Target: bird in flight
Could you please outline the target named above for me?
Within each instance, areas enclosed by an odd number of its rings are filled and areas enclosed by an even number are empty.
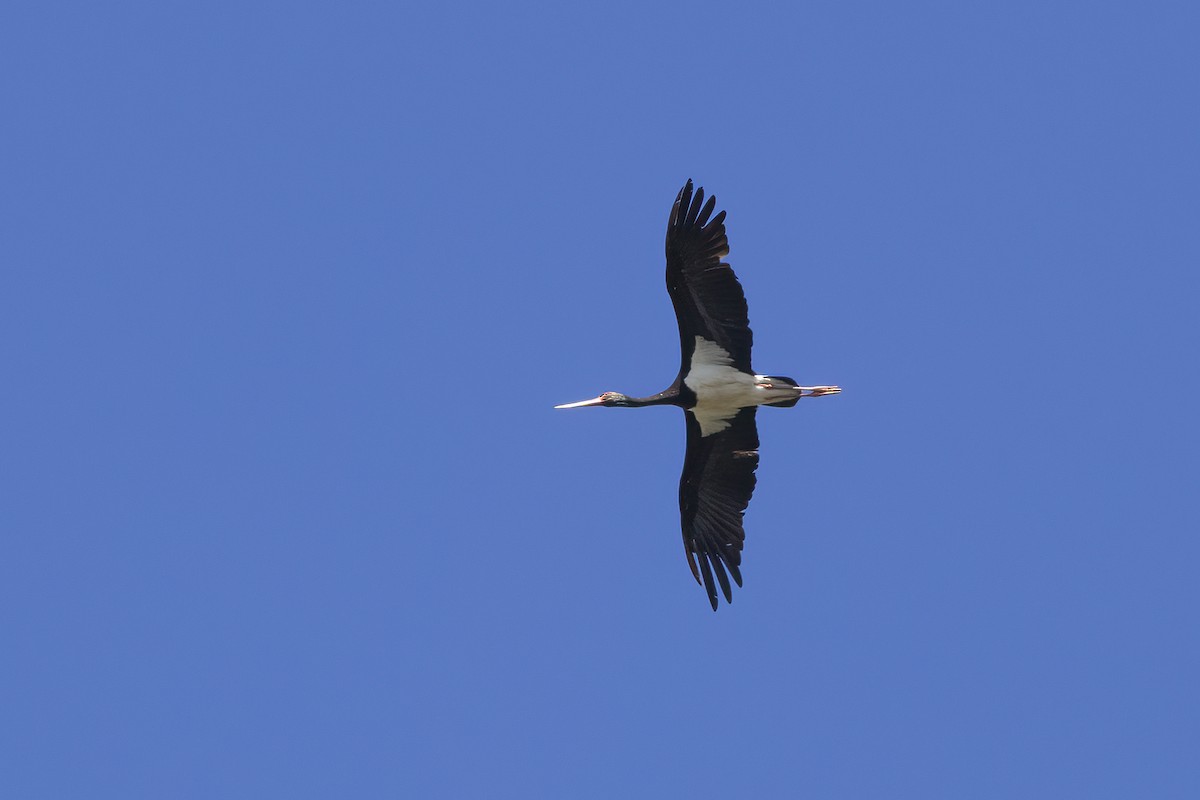
[[[705,199],[703,187],[694,192],[690,178],[678,194],[671,211],[666,234],[666,285],[677,316],[681,349],[681,367],[671,387],[652,396],[635,398],[611,391],[589,400],[556,406],[560,409],[593,406],[613,407],[678,406],[684,410],[688,440],[678,492],[684,548],[693,577],[705,588],[714,612],[718,606],[718,585],[727,602],[732,602],[731,578],[741,588],[741,555],[744,539],[743,516],[755,487],[759,443],[755,419],[757,406],[792,407],[802,398],[838,394],[838,386],[801,386],[789,378],[756,374],[751,365],[752,337],[743,290],[730,266],[722,260],[729,253],[724,210],[714,215],[715,195]]]

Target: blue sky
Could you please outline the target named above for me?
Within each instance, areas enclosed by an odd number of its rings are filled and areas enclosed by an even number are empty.
[[[28,4],[3,11],[0,320],[0,635],[0,792],[6,797],[825,797],[830,798],[1195,797],[1200,789],[1197,368],[1200,232],[1199,13],[1188,3],[512,4]],[[678,342],[662,276],[662,240],[671,199],[689,176],[718,196],[750,308],[758,370],[846,388],[843,395],[759,414],[763,462],[746,523],[745,588],[714,615],[683,561],[675,496],[685,431],[676,409],[552,411],[607,389],[649,395],[674,379]]]

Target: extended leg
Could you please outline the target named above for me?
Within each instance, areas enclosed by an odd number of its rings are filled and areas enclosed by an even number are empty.
[[[818,397],[826,395],[830,395],[840,393],[841,389],[836,386],[820,386],[808,387],[802,386],[798,387],[801,391],[801,397]]]

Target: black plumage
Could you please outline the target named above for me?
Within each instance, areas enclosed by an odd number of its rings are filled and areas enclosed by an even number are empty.
[[[742,585],[740,566],[744,538],[743,517],[756,485],[755,471],[759,462],[755,407],[740,410],[725,430],[707,437],[702,436],[699,423],[690,411],[685,411],[687,427],[687,447],[679,488],[679,501],[684,547],[691,571],[699,583],[702,577],[711,603],[716,610],[718,598],[709,567],[710,562],[727,602],[732,602],[732,592],[726,575],[726,571],[738,586]]]
[[[693,185],[690,179],[678,194],[669,219],[666,237],[666,285],[674,306],[679,325],[682,360],[680,376],[685,375],[698,335],[719,345],[731,355],[733,367],[752,375],[751,354],[753,338],[748,319],[748,308],[742,288],[729,264],[720,260],[730,252],[724,222],[727,213],[723,210],[710,220],[716,197],[711,195],[705,205],[703,187],[693,195]]]

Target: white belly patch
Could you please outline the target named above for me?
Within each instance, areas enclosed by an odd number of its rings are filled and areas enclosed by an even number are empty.
[[[699,424],[702,436],[706,437],[726,429],[740,409],[795,397],[798,393],[792,388],[772,388],[765,377],[747,374],[733,367],[731,355],[717,344],[697,336],[689,371],[682,382],[697,395],[697,404],[690,410]]]

